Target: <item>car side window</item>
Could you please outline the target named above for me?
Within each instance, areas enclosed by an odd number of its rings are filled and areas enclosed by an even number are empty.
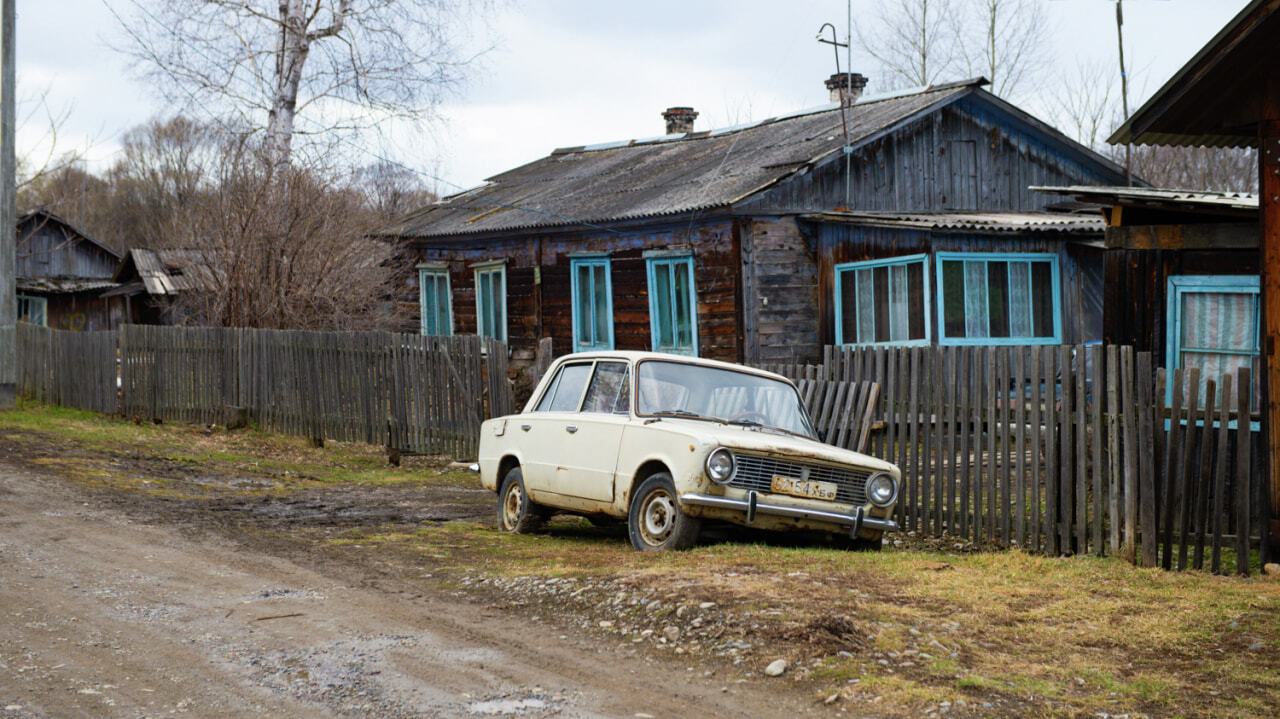
[[[601,362],[597,365],[583,405],[583,412],[629,414],[629,372],[627,364],[623,362]]]
[[[576,411],[583,391],[591,374],[592,365],[587,363],[566,365],[560,369],[548,390],[539,403],[536,411]]]

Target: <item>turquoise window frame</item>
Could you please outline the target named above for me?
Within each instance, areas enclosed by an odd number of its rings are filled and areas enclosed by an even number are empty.
[[[1186,348],[1181,347],[1182,329],[1181,307],[1183,295],[1205,293],[1254,294],[1254,317],[1253,348],[1250,352],[1216,349],[1213,353],[1246,355],[1260,358],[1261,320],[1261,296],[1260,277],[1256,275],[1172,275],[1167,278],[1166,307],[1166,346],[1170,377],[1166,387],[1166,402],[1171,404],[1173,390],[1172,371],[1183,367],[1182,356]],[[1258,430],[1260,423],[1251,422],[1252,429]],[[1259,381],[1256,371],[1252,376],[1253,381]],[[1254,410],[1251,397],[1250,413]]]
[[[505,263],[478,266],[474,268],[476,305],[476,331],[481,338],[490,337],[502,342],[507,342],[507,301],[508,289]],[[491,293],[481,291],[486,277],[491,284],[493,275],[499,277],[502,283],[501,308],[489,307],[486,295]],[[486,317],[496,309],[501,313],[500,317]],[[486,332],[486,324],[493,325],[492,332]]]
[[[16,296],[17,301],[16,306],[16,318],[26,322],[40,326],[48,327],[48,301],[45,297],[22,295],[20,294]],[[39,307],[39,314],[40,322],[31,322],[31,307]],[[26,305],[26,312],[23,311],[23,305]]]
[[[1062,343],[1062,303],[1059,256],[1053,253],[996,253],[936,252],[935,256],[936,288],[936,324],[938,345],[1001,346],[1052,345]],[[961,261],[1006,262],[1050,262],[1053,336],[998,337],[960,338],[947,336],[945,330],[945,314],[944,307],[945,289],[944,261]],[[988,296],[985,317],[990,318],[990,301]]]
[[[423,336],[449,336],[453,334],[453,322],[451,280],[447,267],[419,266],[420,331]],[[443,307],[439,306],[439,283],[443,279],[444,298]],[[434,317],[437,328],[434,332],[430,331],[429,317]],[[428,293],[428,281],[430,281],[432,292]],[[433,303],[432,298],[438,301]]]
[[[699,339],[698,335],[696,282],[694,272],[694,264],[692,255],[687,254],[678,256],[655,256],[646,258],[647,281],[649,294],[651,345],[653,351],[698,357]],[[689,280],[688,297],[688,317],[691,333],[692,346],[687,348],[674,345],[670,347],[659,346],[663,320],[672,324],[672,336],[675,337],[675,326],[676,314],[675,303],[671,302],[670,317],[661,317],[657,304],[658,300],[656,269],[662,265],[674,269],[678,264],[687,267]],[[671,298],[675,299],[675,271],[667,272]]]
[[[927,253],[839,264],[834,266],[835,339],[837,345],[860,346],[928,346],[931,342],[932,329],[931,308],[929,300],[930,270]],[[847,342],[844,337],[843,294],[845,287],[842,275],[846,272],[892,266],[916,264],[922,265],[922,283],[925,337],[921,339],[878,342]],[[891,315],[890,324],[894,322]],[[890,311],[892,316],[892,305]]]
[[[571,305],[573,332],[574,351],[613,350],[615,340],[612,301],[611,270],[611,259],[607,256],[570,257],[571,284]],[[579,270],[584,267],[594,268],[600,267],[604,268],[605,304],[603,308],[597,307],[595,301],[595,273],[591,273],[590,280],[592,286],[584,293],[579,284]],[[588,310],[592,318],[592,325],[590,329],[594,330],[599,313],[603,312],[607,322],[607,337],[587,337],[587,328],[582,327],[579,309],[579,301],[589,302]]]

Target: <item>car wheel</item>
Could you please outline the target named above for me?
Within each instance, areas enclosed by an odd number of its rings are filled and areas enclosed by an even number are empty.
[[[701,524],[699,520],[684,513],[679,506],[678,497],[670,475],[664,472],[651,475],[640,486],[632,498],[628,518],[628,531],[633,546],[640,551],[676,550],[689,548],[696,543]]]
[[[499,502],[497,512],[497,524],[500,531],[514,533],[529,533],[537,530],[546,519],[545,510],[531,501],[526,493],[520,466],[509,471],[503,481],[499,494]]]

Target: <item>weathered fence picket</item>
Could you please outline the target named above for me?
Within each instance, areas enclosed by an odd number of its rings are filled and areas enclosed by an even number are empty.
[[[897,463],[904,473],[898,517],[904,529],[930,535],[963,537],[1057,554],[1114,555],[1145,565],[1179,569],[1204,567],[1207,553],[1209,570],[1249,572],[1261,531],[1258,469],[1252,463],[1256,430],[1247,409],[1253,386],[1247,372],[1202,380],[1198,369],[1154,370],[1151,355],[1124,347],[1061,347],[825,348],[822,365],[770,367],[793,378],[820,377],[832,386],[856,380],[880,383],[881,392],[868,423],[879,428],[867,444],[872,451]],[[802,380],[802,395],[820,426],[840,426],[849,403]],[[1234,555],[1234,563],[1223,560],[1224,551]]]

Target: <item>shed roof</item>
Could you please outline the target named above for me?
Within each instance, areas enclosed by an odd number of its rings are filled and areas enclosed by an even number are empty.
[[[548,156],[490,178],[483,186],[445,198],[400,219],[377,234],[404,237],[448,236],[493,231],[624,220],[727,207],[804,168],[838,153],[845,143],[839,106],[834,104],[730,128],[588,146],[557,149]],[[983,77],[896,93],[862,97],[847,114],[851,144],[857,145],[881,135],[884,131],[967,94],[988,83]]]
[[[1046,232],[1072,234],[1101,235],[1106,228],[1101,216],[1045,212],[953,212],[828,212],[807,214],[801,217],[813,221],[838,222],[854,224],[869,224],[935,230],[961,231],[988,234],[1013,233],[1042,233]]]
[[[1245,218],[1255,217],[1258,210],[1258,196],[1246,193],[1112,186],[1072,186],[1058,187],[1039,186],[1031,188],[1037,191],[1070,196],[1076,199],[1101,205],[1139,207],[1156,209],[1238,216]]]
[[[69,277],[18,277],[15,282],[16,288],[20,291],[55,294],[84,292],[117,287],[117,283],[104,279]]]
[[[147,293],[153,295],[177,294],[186,291],[197,291],[211,289],[214,285],[212,270],[203,251],[188,249],[131,249],[113,278],[115,282],[127,282],[132,274],[136,274],[143,284]]]
[[[1146,144],[1196,146],[1247,147],[1256,145],[1257,123],[1269,85],[1269,78],[1280,60],[1280,0],[1254,0],[1239,13],[1107,140],[1114,144]]]

